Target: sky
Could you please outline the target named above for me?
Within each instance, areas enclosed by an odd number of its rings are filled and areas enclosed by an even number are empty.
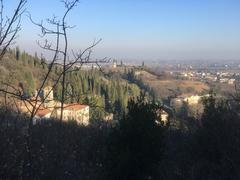
[[[211,60],[240,60],[240,0],[81,0],[79,4],[70,13],[67,19],[68,25],[75,25],[76,27],[68,31],[70,49],[77,50],[83,49],[90,45],[94,39],[102,39],[101,43],[95,48],[93,56],[99,58],[107,56],[111,58],[124,59],[157,60]],[[28,0],[26,7],[31,14],[32,18],[37,21],[44,20],[55,15],[61,17],[64,11],[63,4],[58,0]],[[40,29],[33,25],[26,16],[23,16],[22,23],[22,29],[17,44],[28,52],[49,53],[40,50],[35,42],[42,39],[38,36]],[[6,13],[10,13],[16,3],[16,0],[5,0]]]

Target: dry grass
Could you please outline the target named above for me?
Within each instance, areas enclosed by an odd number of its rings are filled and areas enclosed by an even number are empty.
[[[158,79],[158,77],[149,73],[144,71],[145,72],[141,72],[140,78],[148,85],[152,88],[154,89],[158,96],[163,97],[171,96],[176,94],[180,95],[181,94],[198,94],[206,90],[209,90],[209,86],[206,84],[202,82],[196,81],[187,80],[167,79],[166,80]]]

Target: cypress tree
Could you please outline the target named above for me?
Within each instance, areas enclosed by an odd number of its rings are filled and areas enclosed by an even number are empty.
[[[25,78],[27,86],[27,91],[28,95],[32,96],[32,94],[33,96],[36,89],[35,81],[31,72],[27,72],[25,75]]]
[[[15,55],[16,59],[16,60],[20,60],[20,55],[21,55],[19,47],[16,47],[16,57]]]

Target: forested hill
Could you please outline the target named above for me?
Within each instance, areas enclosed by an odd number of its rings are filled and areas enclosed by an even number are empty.
[[[87,70],[81,69],[78,71],[73,71],[67,74],[66,78],[67,82],[67,93],[73,95],[66,101],[71,102],[76,102],[90,105],[91,109],[90,113],[92,119],[100,119],[109,113],[113,113],[118,117],[126,111],[128,99],[131,97],[135,97],[140,94],[140,90],[138,86],[123,79],[120,75],[114,74],[104,74],[97,69],[91,69]],[[38,89],[46,74],[48,69],[47,61],[43,58],[39,58],[37,54],[33,56],[25,52],[21,52],[18,47],[8,51],[2,61],[0,61],[0,77],[1,87],[5,84],[10,84],[18,87],[20,82],[23,85],[25,93],[31,96],[34,94],[36,89]],[[47,85],[53,85],[62,68],[56,65],[50,75]],[[61,87],[59,83],[54,90],[54,99],[61,99]]]

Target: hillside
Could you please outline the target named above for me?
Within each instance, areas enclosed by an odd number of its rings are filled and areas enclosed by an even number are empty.
[[[169,96],[174,96],[175,94],[179,95],[182,94],[198,94],[204,91],[209,90],[209,86],[206,84],[202,82],[198,81],[185,80],[177,79],[160,79],[155,75],[148,73],[150,72],[143,71],[141,71],[137,73],[137,78],[141,79],[143,82],[145,84],[152,88],[158,97],[165,98]]]
[[[66,102],[86,104],[90,105],[91,109],[90,113],[93,120],[94,119],[103,118],[106,113],[113,113],[116,115],[120,115],[127,110],[127,103],[129,98],[138,96],[140,93],[139,87],[135,84],[129,82],[116,75],[106,74],[101,73],[98,69],[89,69],[91,70],[82,69],[78,71],[73,71],[67,74],[66,79],[67,89],[66,94],[69,96]],[[9,50],[5,57],[0,63],[0,77],[1,87],[7,87],[6,84],[19,89],[19,83],[21,83],[26,94],[30,95],[31,97],[40,86],[48,70],[47,60],[38,58],[37,53],[34,57],[24,52],[22,52],[17,48],[13,50]],[[50,77],[47,81],[47,85],[53,86],[61,71],[61,67],[55,65],[52,73],[51,71]],[[61,99],[61,87],[59,83],[54,87],[54,97],[57,101]]]

